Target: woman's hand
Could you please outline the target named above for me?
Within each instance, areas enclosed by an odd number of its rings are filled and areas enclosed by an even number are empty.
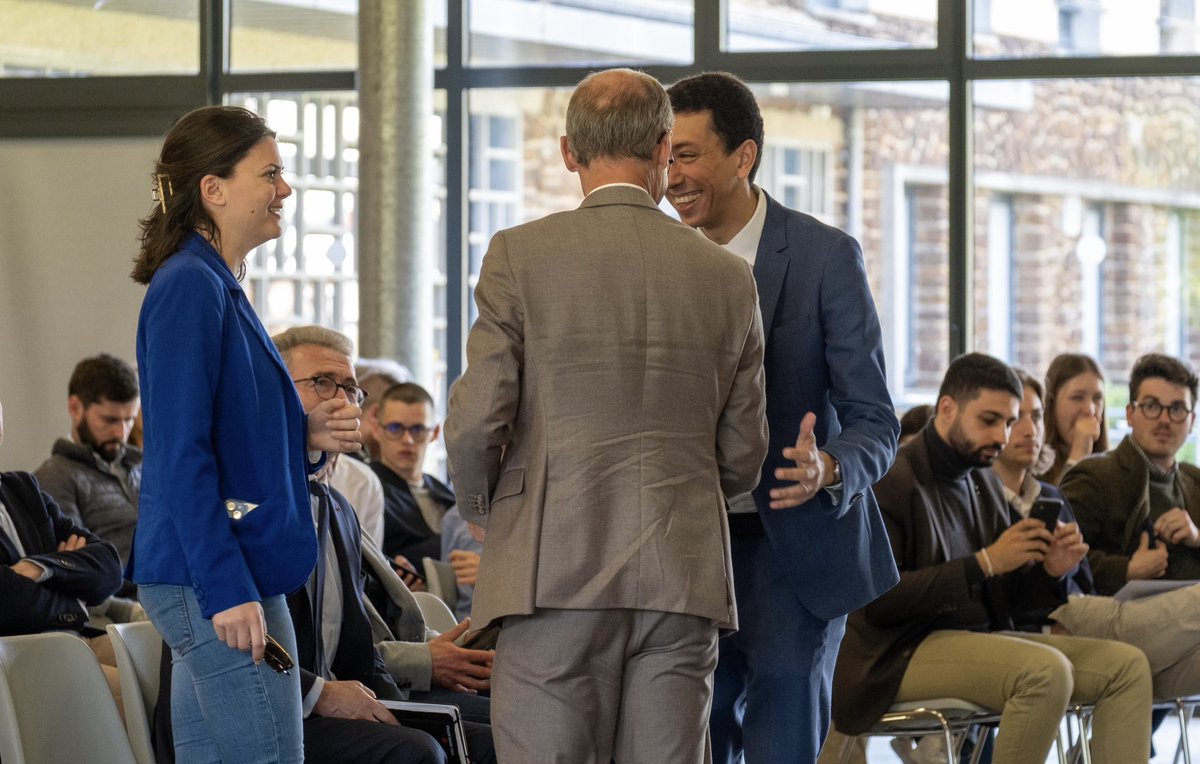
[[[254,662],[258,663],[263,659],[266,629],[264,614],[260,603],[255,601],[241,604],[217,613],[212,619],[213,627],[218,638],[232,648],[251,652]]]
[[[362,436],[359,430],[359,418],[362,413],[361,408],[348,402],[340,396],[323,402],[308,412],[308,450],[334,453],[359,451],[362,446]]]
[[[1077,462],[1092,455],[1095,442],[1100,438],[1102,423],[1096,414],[1090,414],[1085,411],[1074,421],[1074,431],[1068,461]]]

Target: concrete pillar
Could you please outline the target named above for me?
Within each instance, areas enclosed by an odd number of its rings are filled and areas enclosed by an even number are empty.
[[[429,387],[436,381],[433,360],[434,329],[433,276],[436,263],[431,229],[433,157],[429,134],[433,110],[433,31],[422,1],[361,0],[359,4],[359,72],[360,130],[359,192],[357,200],[360,308],[359,355],[395,358],[408,367],[420,383]]]

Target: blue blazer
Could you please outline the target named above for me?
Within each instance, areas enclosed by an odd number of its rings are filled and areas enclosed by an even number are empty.
[[[812,614],[829,621],[866,605],[900,580],[872,487],[891,467],[896,451],[899,428],[886,383],[880,326],[867,281],[861,248],[851,236],[810,216],[784,208],[768,195],[766,219],[754,266],[766,339],[765,359],[767,414],[770,432],[769,450],[754,497],[769,540],[784,566],[794,594]],[[784,448],[794,445],[802,418],[809,410],[816,414],[815,436],[818,446],[840,462],[843,484],[840,501],[835,504],[824,490],[803,506],[786,510],[769,510],[769,490],[781,484],[773,475],[777,468],[795,466],[781,455]]]
[[[0,500],[10,516],[18,538],[12,539],[4,531],[0,532],[0,636],[30,634],[53,630],[84,630],[88,615],[84,605],[99,605],[121,586],[120,561],[114,546],[77,524],[62,512],[52,498],[42,490],[32,474],[21,472],[2,472],[0,476]],[[44,582],[34,582],[10,569],[22,559],[30,559],[47,569],[51,575]],[[87,545],[73,552],[58,552],[58,545],[72,535],[84,538]],[[18,553],[18,542],[24,555]]]
[[[137,583],[166,583],[192,586],[205,618],[239,604],[290,592],[303,585],[315,564],[316,544],[307,486],[307,421],[288,371],[229,268],[204,238],[193,232],[153,276],[142,306],[137,335],[137,352],[144,423],[145,453],[138,523],[127,575]],[[242,516],[235,520],[226,509],[230,501]]]
[[[313,496],[327,498],[331,505],[328,542],[335,551],[341,587],[343,614],[336,654],[324,656],[331,672],[338,680],[356,680],[372,690],[380,699],[404,700],[375,645],[372,628],[363,603],[365,580],[361,550],[361,531],[355,511],[340,492],[314,480],[309,484]],[[297,640],[297,653],[294,657],[300,670],[301,696],[307,696],[316,680],[317,632],[312,599],[313,593],[305,586],[290,594],[287,599]]]

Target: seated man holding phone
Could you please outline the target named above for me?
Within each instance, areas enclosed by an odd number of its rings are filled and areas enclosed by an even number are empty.
[[[867,732],[892,703],[954,696],[1003,713],[993,755],[994,764],[1025,764],[1046,759],[1065,710],[1071,702],[1094,704],[1093,760],[1098,764],[1146,761],[1150,750],[1151,677],[1146,658],[1138,649],[1116,641],[1018,630],[1018,614],[1054,610],[1068,601],[1069,578],[1088,550],[1075,526],[1058,524],[1052,533],[1043,522],[1028,518],[1012,523],[1001,483],[990,467],[1005,447],[1023,401],[1021,380],[1002,361],[976,352],[952,361],[939,392],[933,419],[914,440],[899,449],[895,463],[875,489],[900,574],[899,584],[850,617],[835,669],[832,706],[834,726],[820,760],[835,761],[846,741],[843,735]]]
[[[1155,696],[1162,699],[1200,694],[1200,586],[1192,585],[1159,594],[1126,601],[1098,595],[1089,563],[1085,557],[1068,577],[1069,601],[1051,610],[1032,607],[1015,617],[1019,628],[1046,627],[1052,633],[1118,640],[1139,647],[1149,659]],[[1002,482],[1014,524],[1029,516],[1041,521],[1051,529],[1077,526],[1071,505],[1057,489],[1032,477],[1044,448],[1043,386],[1029,375],[1017,369],[1024,391],[1019,417],[1004,448],[992,468]],[[1159,542],[1149,533],[1142,543],[1149,548],[1158,548]]]

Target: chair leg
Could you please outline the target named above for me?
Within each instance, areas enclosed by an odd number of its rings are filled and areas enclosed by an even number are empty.
[[[1092,764],[1090,750],[1090,733],[1092,717],[1090,709],[1080,709],[1078,718],[1079,720],[1079,742],[1082,759],[1083,764]]]
[[[1177,750],[1177,759],[1179,751],[1182,751],[1183,760],[1184,764],[1191,764],[1189,734],[1189,724],[1193,710],[1193,706],[1187,703],[1181,698],[1176,698],[1176,708],[1180,722],[1180,738]]]
[[[980,725],[968,729],[967,733],[964,733],[964,738],[970,733],[970,729],[975,729],[977,732],[976,739],[976,744],[970,760],[970,764],[979,764],[985,747],[991,732],[990,728]]]
[[[1070,748],[1070,726],[1068,721],[1065,717],[1063,721],[1059,726],[1058,733],[1056,737],[1055,744],[1056,751],[1059,764],[1068,764],[1067,755]]]

